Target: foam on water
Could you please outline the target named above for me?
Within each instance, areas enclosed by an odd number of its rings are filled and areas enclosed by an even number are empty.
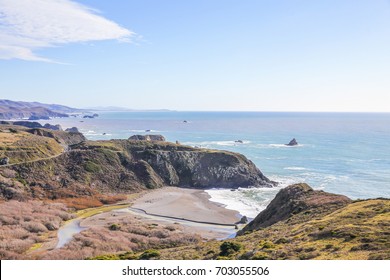
[[[246,216],[249,218],[254,218],[263,210],[264,210],[269,203],[274,197],[281,187],[276,187],[274,188],[240,188],[236,190],[222,189],[211,189],[205,191],[211,196],[210,201],[211,201],[223,204],[227,209],[236,210],[242,215]]]
[[[296,167],[292,166],[294,167],[286,167],[283,169],[288,170],[298,170],[296,171],[306,170],[306,168],[302,167]]]

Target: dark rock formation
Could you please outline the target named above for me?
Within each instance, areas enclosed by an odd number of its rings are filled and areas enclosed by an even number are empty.
[[[248,218],[246,216],[242,216],[242,217],[238,223],[239,224],[247,224],[248,222]]]
[[[58,125],[52,125],[48,123],[46,123],[43,127],[47,129],[58,131],[62,131],[62,127],[61,126],[57,124]]]
[[[79,196],[94,193],[129,193],[147,188],[151,189],[166,186],[172,186],[196,188],[202,189],[215,187],[220,188],[257,187],[270,187],[277,185],[264,176],[256,166],[242,155],[235,153],[223,151],[200,149],[159,141],[131,141],[125,140],[95,141],[85,141],[72,145],[69,141],[75,139],[71,132],[50,131],[43,129],[36,129],[29,132],[40,133],[50,133],[58,141],[66,142],[70,147],[69,151],[55,158],[11,167],[28,186],[34,186],[31,191],[27,188],[26,192],[33,196],[48,197]]]
[[[44,127],[39,123],[37,122],[21,121],[16,121],[12,123],[13,125],[24,126],[22,127],[33,128],[40,128]]]
[[[30,116],[28,120],[50,120],[50,117],[46,116],[32,115],[34,116]]]
[[[242,234],[247,231],[256,230],[270,226],[278,222],[286,220],[297,214],[304,212],[307,213],[308,218],[317,213],[321,213],[322,214],[331,212],[343,207],[352,201],[346,196],[329,193],[322,191],[313,190],[310,186],[304,183],[289,186],[279,191],[275,198],[271,202],[264,211],[263,211],[241,231],[237,234]]]
[[[287,146],[297,146],[298,144],[298,143],[294,137],[288,144],[284,144]]]
[[[68,128],[64,131],[68,132],[79,133],[79,131],[77,127],[70,127],[72,128]]]
[[[83,118],[88,119],[86,118],[92,119],[100,116],[98,114],[94,114],[92,115],[84,115]]]
[[[197,188],[210,188],[214,187],[223,188],[233,188],[254,186],[257,187],[272,187],[274,184],[260,172],[254,164],[242,155],[236,153],[224,151],[200,149],[183,146],[167,142],[159,142],[134,141],[127,142],[126,149],[131,153],[133,160],[143,160],[151,166],[161,178],[166,185]]]
[[[7,157],[3,157],[5,158],[0,158],[0,165],[8,165],[9,163],[9,158]]]
[[[142,141],[166,141],[165,137],[161,135],[134,135],[130,137],[129,140]]]
[[[55,139],[57,142],[62,144],[66,146],[78,144],[83,142],[87,140],[86,139],[82,133],[76,132],[69,132],[41,129],[29,129],[31,130],[26,130],[26,132],[39,136],[51,138]]]
[[[236,140],[235,143],[243,143],[243,141],[241,140]]]

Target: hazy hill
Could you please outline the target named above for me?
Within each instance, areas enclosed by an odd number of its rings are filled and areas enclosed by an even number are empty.
[[[4,99],[0,99],[0,119],[14,119],[34,117],[40,118],[57,117],[68,117],[68,114],[71,113],[82,112],[83,110],[73,108],[61,105],[53,104],[46,104],[37,102],[33,102],[13,101]]]

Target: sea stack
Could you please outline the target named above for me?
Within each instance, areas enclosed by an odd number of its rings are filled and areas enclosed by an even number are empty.
[[[298,144],[298,143],[294,137],[288,144],[284,144],[287,146],[297,146]]]

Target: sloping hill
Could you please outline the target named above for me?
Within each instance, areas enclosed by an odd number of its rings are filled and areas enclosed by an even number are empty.
[[[253,223],[246,227],[241,236],[225,241],[206,242],[198,245],[165,250],[160,251],[160,259],[254,259],[258,260],[273,259],[390,259],[390,199],[375,199],[360,201],[351,201],[345,197],[327,193],[315,191],[305,184],[299,184],[285,188],[271,203],[269,208],[260,213]],[[270,210],[277,204],[281,206],[281,215]],[[282,210],[283,204],[287,205],[290,212]],[[272,222],[266,223],[265,217],[271,218]],[[300,207],[304,204],[308,207]],[[279,220],[274,217],[279,216]],[[290,207],[294,205],[299,207]]]
[[[82,110],[69,107],[61,105],[53,104],[45,104],[37,102],[29,102],[15,101],[0,99],[0,119],[15,119],[35,117],[36,118],[62,117],[68,117],[68,113],[82,112]]]

